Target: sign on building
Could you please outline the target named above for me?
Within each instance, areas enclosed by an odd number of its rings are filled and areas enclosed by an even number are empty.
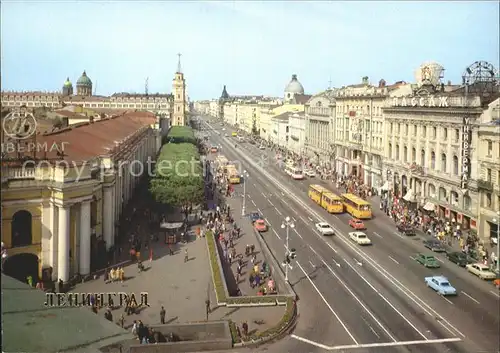
[[[462,164],[461,187],[462,190],[467,190],[468,183],[470,176],[470,145],[472,136],[471,125],[471,117],[463,117],[462,138]]]
[[[397,98],[399,97],[393,97],[392,106],[397,107],[449,107],[448,96],[440,96],[436,97],[431,95],[426,97],[413,97],[415,96]]]

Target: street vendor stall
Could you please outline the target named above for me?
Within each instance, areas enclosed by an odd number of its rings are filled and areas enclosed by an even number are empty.
[[[182,230],[185,226],[185,222],[174,222],[170,223],[168,222],[164,222],[160,224],[160,233],[163,233],[165,238],[165,244],[177,244],[180,240],[181,242],[181,236]]]

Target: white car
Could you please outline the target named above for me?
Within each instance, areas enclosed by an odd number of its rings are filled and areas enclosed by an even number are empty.
[[[371,240],[367,237],[365,233],[361,232],[357,231],[359,232],[350,232],[348,233],[351,240],[355,241],[358,245],[371,245]]]
[[[467,264],[466,267],[467,271],[477,276],[481,279],[486,280],[493,280],[496,278],[496,274],[494,272],[490,271],[489,267],[481,263],[477,263],[473,264]]]
[[[304,173],[307,177],[311,177],[311,178],[316,176],[316,174],[314,170],[313,170],[307,169],[309,170],[305,170]]]
[[[320,222],[315,225],[317,230],[323,235],[333,235],[335,234],[333,229],[332,228],[328,223],[324,222]]]
[[[260,150],[264,150],[267,148],[263,145],[260,145],[259,148]]]

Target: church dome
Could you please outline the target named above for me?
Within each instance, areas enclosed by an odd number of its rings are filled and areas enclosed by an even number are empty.
[[[79,78],[77,82],[77,86],[92,86],[92,82],[88,76],[87,75],[85,71],[84,71],[81,77]]]
[[[71,87],[72,85],[71,81],[69,80],[69,76],[64,83],[64,87]]]
[[[285,88],[285,92],[290,93],[300,94],[304,94],[304,89],[302,85],[297,79],[297,75],[295,74],[293,74],[291,80]]]

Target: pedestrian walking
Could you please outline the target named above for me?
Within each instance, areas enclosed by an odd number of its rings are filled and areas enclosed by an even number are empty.
[[[189,258],[188,255],[188,251],[189,250],[185,249],[184,260],[185,263],[188,262]]]
[[[165,306],[161,306],[160,315],[160,321],[163,326],[166,322],[165,321],[166,314],[166,311],[164,307]]]

